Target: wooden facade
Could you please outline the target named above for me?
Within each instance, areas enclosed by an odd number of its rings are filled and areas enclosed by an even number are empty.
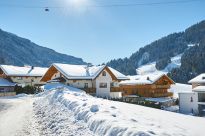
[[[174,83],[170,78],[165,75],[152,84],[148,84],[134,85],[121,85],[118,87],[113,87],[111,88],[111,92],[117,92],[121,91],[123,94],[123,96],[130,95],[137,95],[141,97],[169,97],[173,96],[173,94],[172,92],[168,92],[169,87],[170,89],[171,84],[175,84]]]

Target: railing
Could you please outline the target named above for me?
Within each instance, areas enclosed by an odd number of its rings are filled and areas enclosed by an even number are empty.
[[[0,97],[5,96],[15,96],[16,94],[16,92],[0,92]]]
[[[96,93],[96,88],[81,88],[82,91],[83,89],[86,93],[93,94],[91,93]]]

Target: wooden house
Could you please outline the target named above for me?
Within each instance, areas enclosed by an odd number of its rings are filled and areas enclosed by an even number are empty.
[[[30,66],[26,66],[22,67],[9,65],[0,65],[0,77],[3,78],[8,79],[13,82],[18,84],[20,86],[24,86],[28,85],[35,86],[40,86],[44,84],[45,84],[45,82],[41,82],[40,80],[47,70],[49,68],[36,67]]]
[[[132,79],[130,80],[122,81],[119,83],[119,87],[115,88],[112,88],[112,91],[116,91],[120,90],[123,92],[123,96],[132,95],[136,95],[142,97],[168,97],[173,96],[173,93],[167,91],[169,89],[171,84],[174,84],[174,81],[164,74],[149,74],[147,75],[140,75],[129,77]]]

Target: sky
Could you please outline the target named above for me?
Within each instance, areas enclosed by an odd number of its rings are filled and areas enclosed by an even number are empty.
[[[89,62],[95,64],[100,64],[105,63],[113,59],[128,57],[142,47],[150,43],[171,33],[183,31],[190,26],[205,19],[205,0],[192,0],[184,2],[175,2],[181,0],[101,0],[14,0],[0,0],[0,29],[13,33],[21,37],[26,38],[39,45],[53,49],[58,52],[82,58],[85,62]],[[44,7],[49,7],[49,12],[46,12]],[[149,4],[151,3],[163,3],[161,4]],[[117,5],[128,5],[126,6],[115,6]],[[169,2],[166,4],[163,2]]]

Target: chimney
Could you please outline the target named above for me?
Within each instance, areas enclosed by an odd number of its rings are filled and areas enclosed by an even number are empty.
[[[149,76],[148,75],[147,80],[150,80]]]
[[[88,65],[85,67],[86,71],[86,76],[90,76],[89,69],[89,65]]]

